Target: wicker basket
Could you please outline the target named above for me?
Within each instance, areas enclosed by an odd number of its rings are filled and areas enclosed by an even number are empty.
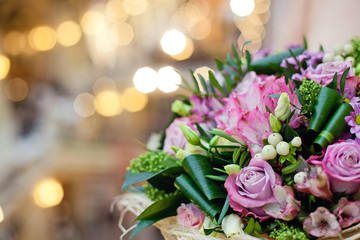
[[[122,224],[126,214],[131,213],[135,215],[139,215],[145,208],[151,204],[151,202],[146,196],[142,194],[132,193],[127,193],[119,196],[113,203],[112,210],[115,204],[120,212],[119,227],[123,233],[120,237],[121,239],[132,230],[135,226],[128,229],[125,228]],[[203,235],[197,230],[186,228],[177,224],[176,217],[171,217],[160,221],[155,224],[154,225],[159,229],[166,240],[212,240],[227,239],[225,236],[218,238]],[[360,224],[358,224],[341,232],[341,235],[337,237],[325,238],[321,238],[321,240],[360,240]],[[244,233],[240,235],[231,236],[231,239],[238,240],[259,240],[259,238],[254,237]]]

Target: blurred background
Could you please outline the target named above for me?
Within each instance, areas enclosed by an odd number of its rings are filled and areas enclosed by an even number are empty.
[[[126,167],[131,159],[145,151],[141,143],[145,143],[152,133],[157,133],[165,127],[171,116],[170,107],[178,94],[187,94],[177,86],[182,82],[179,74],[190,80],[189,68],[203,75],[215,66],[213,58],[225,59],[233,43],[238,49],[247,40],[253,41],[246,47],[252,52],[273,46],[275,50],[283,49],[291,43],[301,43],[304,35],[308,38],[310,49],[317,50],[320,42],[328,50],[335,43],[345,43],[349,38],[359,34],[359,2],[355,0],[342,1],[330,0],[312,1],[258,0],[0,0],[0,239],[37,240],[118,239],[121,233],[117,226],[118,212],[110,212],[110,204],[120,192]],[[155,229],[150,230],[135,239],[162,239]]]

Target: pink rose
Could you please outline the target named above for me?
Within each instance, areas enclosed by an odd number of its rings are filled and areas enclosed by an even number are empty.
[[[335,216],[336,216],[341,227],[344,228],[348,227],[360,221],[360,201],[351,202],[349,201],[345,198],[341,198],[340,201],[339,205],[333,212]]]
[[[205,214],[200,210],[192,203],[188,204],[181,204],[181,205],[177,210],[177,220],[178,224],[187,227],[196,228],[194,229],[200,228],[203,224],[205,216]]]
[[[352,63],[348,61],[337,61],[335,62],[328,62],[320,64],[315,69],[307,71],[306,76],[307,79],[313,80],[317,83],[321,83],[324,87],[325,86],[332,82],[335,73],[337,72],[338,80],[338,86],[340,86],[340,79],[344,71],[350,66],[350,70],[347,76],[348,78],[354,76],[354,72],[352,68]]]
[[[300,209],[300,202],[295,200],[292,190],[282,187],[280,178],[273,170],[270,164],[263,159],[253,158],[248,166],[242,169],[239,173],[232,174],[226,179],[225,186],[229,195],[229,201],[231,208],[235,211],[239,212],[241,216],[247,216],[251,215],[260,219],[261,221],[271,217],[289,220],[296,216]]]
[[[182,123],[190,127],[195,131],[196,131],[196,129],[193,125],[192,121],[188,117],[184,117],[182,118],[178,118],[174,120],[166,130],[166,136],[165,138],[163,150],[167,153],[171,155],[175,156],[175,152],[171,149],[172,145],[174,147],[181,148],[185,148],[187,141],[185,137],[180,129],[179,124]]]
[[[317,165],[321,165],[329,179],[331,187],[334,192],[345,192],[346,194],[350,194],[354,193],[359,190],[360,186],[360,146],[356,141],[346,142],[342,141],[342,142],[335,143],[327,147],[325,154],[322,161],[318,161],[314,160],[309,162]]]

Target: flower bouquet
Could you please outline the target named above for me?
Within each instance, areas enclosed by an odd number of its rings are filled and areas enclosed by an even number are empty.
[[[238,51],[233,47],[225,62],[216,60],[218,70],[214,73],[209,71],[208,76],[192,76],[193,83],[185,82],[183,87],[191,92],[190,96],[175,101],[172,106],[174,117],[164,132],[158,147],[131,161],[122,189],[147,180],[147,184],[129,189],[140,191],[149,199],[147,204],[138,210],[137,223],[132,236],[154,223],[171,236],[166,239],[220,239],[224,238],[245,239],[313,239],[320,238],[359,239],[357,225],[360,221],[360,99],[360,73],[360,39],[354,38],[344,45],[335,47],[333,52],[325,53],[321,46],[318,52],[310,52],[304,39],[304,46],[290,47],[287,51],[274,54],[267,50],[251,54],[245,50],[246,44]],[[124,205],[128,206],[133,201],[129,200]]]

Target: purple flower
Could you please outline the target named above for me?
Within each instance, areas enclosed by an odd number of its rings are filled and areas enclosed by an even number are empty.
[[[341,198],[340,201],[339,206],[332,213],[336,216],[341,227],[344,228],[348,227],[360,221],[360,201],[351,202],[349,201],[345,198]]]
[[[311,163],[316,165],[320,165],[328,177],[330,182],[331,189],[335,192],[344,192],[347,194],[351,194],[356,192],[360,187],[360,146],[357,142],[353,141],[341,141],[328,146],[322,161],[312,160],[307,160]]]
[[[274,51],[274,47],[273,46],[265,49],[263,49],[258,51],[252,54],[252,61],[254,61],[254,62],[269,55]]]
[[[222,104],[215,98],[213,97],[205,98],[192,95],[190,98],[191,102],[194,106],[191,110],[194,114],[201,118],[205,120],[210,119],[214,119],[216,113],[222,108]]]
[[[359,105],[355,103],[351,104],[354,110],[353,112],[350,112],[350,115],[345,117],[345,120],[350,127],[351,127],[350,130],[351,133],[356,135],[356,138],[360,139],[360,112]]]
[[[178,224],[187,227],[195,228],[200,228],[203,224],[205,216],[205,214],[200,210],[192,203],[188,204],[181,204],[181,205],[177,210],[177,220]]]
[[[323,207],[318,207],[316,211],[310,214],[308,218],[306,218],[303,224],[303,228],[310,234],[316,237],[334,237],[338,235],[341,231],[341,228],[336,218],[333,214],[329,212],[329,210]]]

